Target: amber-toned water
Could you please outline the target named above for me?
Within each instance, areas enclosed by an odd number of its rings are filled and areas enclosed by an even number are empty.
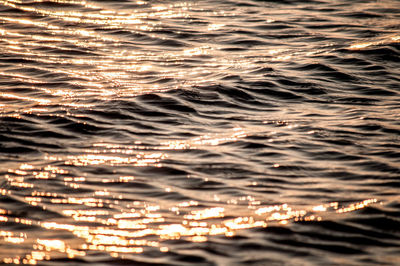
[[[376,1],[276,1],[236,0],[164,1],[0,0],[0,264],[74,265],[400,265],[400,2],[388,0]]]

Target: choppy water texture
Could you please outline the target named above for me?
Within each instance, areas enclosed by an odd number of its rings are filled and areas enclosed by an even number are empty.
[[[0,0],[0,262],[12,264],[76,265],[400,265],[400,259],[400,54],[400,2],[388,0],[376,1],[263,1],[259,0],[139,1]]]

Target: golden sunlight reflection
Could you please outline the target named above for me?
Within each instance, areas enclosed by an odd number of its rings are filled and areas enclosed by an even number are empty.
[[[24,163],[15,169],[9,169],[6,178],[11,187],[23,187],[31,190],[30,195],[21,199],[26,203],[44,210],[51,210],[61,213],[64,217],[41,222],[34,218],[17,218],[8,209],[0,209],[0,223],[11,223],[42,228],[42,230],[58,232],[52,235],[71,234],[75,236],[73,241],[68,237],[50,239],[32,234],[26,230],[20,232],[0,231],[0,241],[16,247],[21,244],[32,246],[29,254],[10,256],[0,255],[4,264],[37,264],[41,261],[64,256],[71,258],[84,256],[88,252],[105,252],[114,257],[140,253],[148,249],[155,249],[161,252],[169,252],[168,240],[178,240],[196,242],[205,242],[210,237],[218,235],[229,237],[233,236],[241,230],[271,226],[287,226],[291,223],[302,221],[322,221],[324,217],[331,218],[335,215],[342,215],[362,209],[372,204],[377,203],[377,199],[369,199],[345,205],[335,202],[300,208],[286,204],[274,205],[263,205],[261,200],[251,196],[245,196],[224,201],[214,198],[214,207],[199,207],[199,202],[194,200],[180,202],[174,204],[163,202],[156,204],[143,201],[134,201],[126,199],[121,195],[117,195],[107,188],[100,189],[89,195],[79,197],[61,193],[42,191],[40,187],[36,187],[30,180],[52,179],[63,180],[65,186],[78,185],[71,188],[79,190],[86,177],[69,177],[69,171],[54,165],[40,167],[30,164]],[[90,152],[94,155],[109,152],[116,154],[134,154],[134,160],[120,160],[113,157],[77,157],[69,162],[85,165],[131,163],[139,166],[145,164],[138,162],[133,147],[128,148],[99,142]],[[208,138],[193,140],[198,145],[220,143],[221,136],[217,136],[218,141],[212,141]],[[245,134],[242,129],[235,129],[230,137],[224,137],[223,139],[237,138]],[[147,159],[161,159],[159,155],[155,156],[150,152],[147,157],[140,153],[147,163],[154,164]],[[135,180],[134,176],[125,175],[120,177],[120,182],[130,182]],[[149,152],[137,141],[135,148],[145,152]],[[10,190],[2,189],[1,196],[13,195]]]
[[[8,264],[16,263],[25,264],[36,264],[43,260],[48,260],[61,254],[65,254],[70,258],[85,256],[86,252],[91,251],[107,252],[112,256],[122,256],[128,254],[141,253],[147,248],[154,248],[162,252],[167,252],[170,248],[165,240],[178,239],[195,242],[205,242],[210,236],[221,235],[231,237],[241,230],[259,227],[266,227],[270,224],[277,226],[284,226],[291,222],[302,221],[321,221],[324,215],[341,214],[361,209],[377,202],[376,198],[345,205],[341,205],[337,202],[313,206],[303,209],[295,209],[286,204],[269,206],[260,206],[254,210],[249,206],[246,216],[237,216],[232,206],[207,208],[193,210],[189,207],[198,205],[195,201],[181,202],[169,210],[180,209],[183,215],[175,216],[165,212],[162,206],[142,204],[136,204],[137,209],[127,209],[122,212],[111,215],[110,211],[99,209],[67,209],[63,210],[62,214],[73,219],[68,223],[50,222],[41,222],[34,220],[7,217],[8,212],[2,209],[1,213],[9,219],[0,221],[1,222],[11,221],[27,225],[37,225],[47,230],[59,230],[71,233],[84,241],[79,244],[68,243],[69,240],[37,238],[32,242],[32,252],[24,256],[2,258],[3,263]],[[0,231],[0,237],[6,242],[17,245],[24,242],[33,240],[29,233],[19,233],[4,231]],[[85,225],[78,225],[84,220]]]
[[[372,40],[368,41],[357,42],[350,45],[349,49],[352,50],[360,50],[375,46],[396,43],[400,42],[400,35],[396,34],[398,35],[393,35],[376,38]]]
[[[150,43],[167,40],[165,35],[155,33],[163,28],[159,19],[182,18],[190,19],[201,7],[196,3],[189,2],[163,3],[152,4],[143,0],[136,3],[145,7],[139,9],[117,10],[109,5],[87,1],[55,1],[75,4],[84,7],[86,11],[50,9],[40,5],[35,6],[25,5],[20,1],[0,1],[3,5],[49,17],[55,19],[50,21],[0,15],[0,22],[8,23],[36,29],[32,32],[16,28],[12,30],[0,27],[0,41],[6,44],[5,49],[29,60],[34,58],[36,70],[59,76],[64,80],[68,80],[68,85],[60,88],[50,88],[44,85],[47,80],[35,75],[22,76],[14,71],[0,72],[0,77],[32,84],[32,88],[36,93],[34,97],[23,94],[3,92],[0,98],[7,98],[41,105],[29,108],[25,105],[21,107],[9,104],[3,105],[0,114],[42,113],[48,111],[47,106],[60,105],[66,108],[93,108],[92,97],[98,97],[105,101],[110,101],[116,98],[131,97],[154,92],[161,92],[177,89],[190,89],[194,86],[211,84],[215,82],[216,73],[227,72],[232,74],[252,71],[261,65],[253,62],[255,54],[267,66],[274,61],[287,61],[300,53],[287,50],[273,49],[263,51],[264,57],[260,57],[260,50],[250,50],[245,53],[235,54],[227,58],[223,50],[226,46],[213,43],[192,44],[167,50],[162,53],[157,53],[151,48],[138,50],[128,48],[120,43],[130,40],[100,31],[90,30],[95,24],[110,30],[120,30],[128,33],[148,36]],[[223,29],[231,16],[237,15],[232,11],[211,11],[215,19],[203,25],[205,31],[211,32]],[[71,50],[95,50],[96,54],[89,57],[60,57],[58,53],[42,51],[62,51],[67,53]],[[207,64],[185,66],[186,61],[199,56],[209,56]],[[74,26],[64,27],[53,21],[73,22]],[[182,67],[171,68],[170,64],[182,64]],[[159,78],[169,81],[165,84],[157,82]],[[273,19],[267,19],[265,23],[272,23]],[[65,38],[71,35],[75,38]],[[42,34],[47,31],[51,34]]]
[[[24,118],[39,125],[23,143],[39,152],[34,155],[13,154],[2,173],[0,200],[4,203],[0,209],[0,264],[39,264],[58,259],[85,257],[89,254],[120,257],[152,251],[157,252],[175,252],[175,243],[206,242],[216,236],[229,238],[255,228],[292,226],[299,222],[317,222],[350,216],[355,212],[378,203],[377,199],[358,195],[359,199],[351,202],[303,202],[297,193],[309,193],[294,186],[299,182],[307,181],[310,189],[340,186],[324,180],[322,186],[315,174],[310,176],[301,167],[299,176],[277,186],[284,188],[279,195],[268,192],[269,170],[280,175],[287,162],[289,174],[298,174],[296,167],[289,167],[294,161],[303,163],[305,155],[291,144],[299,142],[299,136],[311,137],[320,142],[323,129],[323,119],[329,119],[332,109],[321,110],[307,103],[298,107],[309,111],[284,106],[275,113],[261,110],[276,110],[273,104],[251,111],[252,101],[242,101],[247,106],[239,118],[233,113],[214,124],[204,101],[192,128],[187,123],[178,128],[197,135],[164,135],[143,137],[143,142],[118,138],[111,133],[121,128],[128,129],[125,136],[139,138],[145,130],[131,133],[136,124],[128,120],[134,116],[147,117],[151,112],[142,115],[135,107],[158,111],[162,108],[137,96],[153,93],[157,96],[179,97],[163,93],[173,90],[185,90],[182,101],[192,105],[197,95],[215,95],[208,99],[228,100],[231,105],[223,109],[228,112],[236,101],[228,98],[232,96],[210,86],[220,82],[239,85],[271,83],[292,88],[308,99],[318,97],[319,93],[284,79],[284,74],[299,63],[318,61],[320,55],[338,49],[332,37],[320,42],[321,36],[303,21],[298,28],[289,13],[290,27],[280,30],[283,21],[279,18],[275,26],[274,13],[282,14],[282,10],[268,8],[262,19],[254,18],[245,31],[233,19],[247,19],[245,13],[257,7],[230,7],[225,10],[203,10],[203,1],[126,1],[126,6],[115,1],[67,0],[0,0],[4,8],[0,14],[0,53],[5,54],[0,77],[6,84],[0,95],[0,116]],[[348,50],[361,50],[400,42],[399,33],[344,44]],[[22,120],[9,128],[6,124],[3,130],[12,143],[5,156],[25,137],[20,133],[29,130]],[[79,128],[68,123],[71,119],[76,123],[101,123],[111,134],[78,134]],[[116,128],[105,124],[117,114],[113,113],[102,115],[98,108],[109,108],[123,112]],[[335,32],[328,28],[320,30],[341,38],[353,31],[351,26],[346,32]],[[42,133],[49,138],[52,145],[31,140]],[[267,154],[259,142],[283,149]],[[271,95],[267,90],[246,90],[251,95]],[[226,162],[245,166],[240,172],[234,167],[224,168]],[[45,131],[48,120],[54,122],[56,132]],[[63,139],[57,137],[63,130],[77,138]],[[272,117],[291,117],[297,120],[267,120]],[[291,45],[282,45],[283,36],[290,36]],[[308,41],[309,48],[299,44],[295,39]],[[218,125],[203,133],[203,125]],[[166,133],[173,133],[173,125],[169,124]],[[223,155],[223,160],[213,161],[219,153]],[[154,116],[148,122],[163,122]],[[260,146],[256,155],[249,149]],[[307,31],[307,38],[301,38],[301,31]],[[231,149],[242,149],[240,156]],[[311,114],[320,114],[313,122]],[[65,3],[59,7],[51,3]],[[11,137],[13,128],[17,136]],[[301,140],[301,146],[309,143]]]
[[[188,140],[182,140],[170,141],[161,143],[160,149],[174,150],[191,149],[196,147],[209,145],[210,146],[216,146],[228,142],[234,142],[241,138],[247,137],[247,132],[241,128],[234,128],[233,130],[225,133],[205,135]]]
[[[63,254],[70,258],[84,256],[88,252],[94,251],[107,253],[114,257],[144,252],[148,248],[166,252],[171,249],[165,241],[170,239],[197,242],[205,242],[210,236],[221,235],[228,237],[235,235],[238,231],[258,227],[266,227],[271,224],[278,226],[284,226],[294,222],[303,221],[322,221],[325,216],[340,215],[358,210],[377,202],[377,199],[369,199],[347,205],[342,205],[336,202],[301,208],[292,207],[287,204],[264,206],[259,199],[251,196],[230,199],[224,203],[215,199],[216,207],[204,208],[199,208],[199,202],[195,200],[180,202],[172,206],[166,206],[137,201],[118,201],[124,197],[117,197],[110,200],[113,195],[108,189],[95,191],[91,196],[75,197],[61,193],[49,192],[44,192],[27,181],[32,177],[36,179],[50,178],[57,179],[61,176],[66,185],[82,183],[87,179],[83,177],[68,177],[69,172],[57,166],[51,165],[39,168],[33,165],[24,163],[16,169],[9,169],[6,178],[11,186],[31,188],[31,196],[25,196],[23,200],[29,204],[43,209],[56,210],[62,209],[63,219],[43,221],[15,218],[10,210],[0,209],[0,223],[15,223],[27,226],[39,226],[44,230],[66,232],[76,236],[80,241],[71,242],[66,239],[48,239],[32,235],[28,232],[19,233],[6,231],[0,231],[0,237],[3,241],[13,245],[23,244],[32,246],[32,251],[28,254],[13,257],[7,256],[2,258],[3,263],[10,264],[36,264],[43,260],[49,260]],[[135,160],[129,161],[106,157],[99,157],[95,156],[72,162],[85,165],[130,163],[142,165]],[[92,155],[107,152],[122,154],[134,154],[133,149],[105,143],[100,143],[93,146],[97,152],[91,151]],[[220,143],[221,135],[217,141],[212,141],[208,138],[195,140],[196,145],[205,143],[209,144]],[[120,176],[120,182],[130,182],[136,179],[132,176]],[[233,131],[234,138],[245,135],[240,128]],[[1,195],[9,195],[10,191],[2,188]],[[147,151],[138,141],[136,148],[140,147],[142,151]],[[159,160],[160,156],[151,156],[146,159],[150,158]],[[242,207],[247,201],[247,208]],[[88,158],[95,161],[86,162]]]
[[[78,89],[67,86],[60,88],[49,88],[43,85],[46,81],[33,75],[22,76],[9,70],[5,73],[0,73],[0,77],[16,80],[32,84],[34,90],[42,93],[33,97],[21,94],[3,92],[0,97],[35,103],[45,106],[52,105],[59,105],[76,108],[90,108],[93,104],[87,103],[88,97],[93,96],[99,97],[105,100],[111,100],[117,97],[131,97],[157,91],[158,92],[174,89],[178,83],[162,87],[151,80],[143,79],[142,72],[148,71],[154,66],[144,62],[159,62],[160,77],[176,79],[177,75],[170,73],[170,68],[166,68],[162,64],[180,58],[208,53],[209,48],[205,47],[192,48],[172,54],[157,54],[147,51],[138,51],[124,48],[121,44],[121,39],[111,35],[88,29],[87,25],[97,24],[109,29],[123,30],[134,34],[142,32],[148,33],[150,38],[163,39],[163,36],[155,36],[151,33],[160,23],[154,19],[182,17],[188,17],[189,8],[191,4],[186,2],[152,5],[148,8],[123,11],[117,11],[108,6],[104,6],[87,1],[54,1],[79,5],[85,8],[87,12],[54,9],[39,5],[35,6],[27,5],[19,1],[6,1],[1,0],[0,4],[21,10],[47,16],[63,21],[77,23],[70,27],[61,27],[60,24],[41,20],[0,15],[0,22],[35,28],[38,30],[28,32],[17,28],[11,30],[0,27],[0,41],[6,43],[5,49],[30,60],[34,59],[38,64],[34,65],[37,70],[68,77],[63,79],[68,80],[72,87],[78,86],[86,89]],[[62,50],[66,52],[72,49],[96,49],[96,55],[88,58],[61,57],[57,54],[42,52],[45,48],[52,50]],[[25,105],[23,110],[9,104],[5,104],[0,113],[22,113],[28,109]],[[46,108],[31,108],[30,113],[47,112]],[[142,0],[136,4],[146,4]],[[67,67],[53,67],[55,66],[69,65]],[[65,38],[65,36],[74,36],[74,38]],[[42,34],[47,31],[51,34]]]
[[[94,154],[88,154],[76,156],[68,156],[66,162],[68,164],[77,166],[98,165],[113,165],[111,166],[126,164],[137,166],[150,166],[148,165],[160,166],[159,164],[160,160],[165,159],[166,155],[162,153],[152,153],[150,154],[140,153],[133,157],[129,157],[113,156]]]

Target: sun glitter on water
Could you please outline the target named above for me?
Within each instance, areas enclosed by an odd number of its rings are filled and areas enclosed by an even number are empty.
[[[205,242],[210,237],[221,235],[231,237],[242,230],[266,227],[271,224],[275,226],[284,226],[290,223],[301,221],[322,221],[324,216],[341,215],[361,209],[377,202],[376,198],[345,205],[335,202],[299,209],[291,207],[287,204],[267,206],[263,206],[254,198],[248,196],[248,206],[245,212],[241,206],[240,213],[248,213],[244,216],[237,216],[235,209],[242,205],[236,205],[240,201],[232,199],[226,207],[199,208],[196,201],[181,202],[169,208],[168,213],[165,206],[148,203],[144,201],[122,201],[123,197],[111,200],[108,190],[97,191],[90,197],[72,197],[58,193],[42,192],[36,185],[28,186],[30,178],[40,179],[43,177],[57,179],[61,176],[68,175],[68,171],[61,168],[49,165],[40,169],[28,164],[21,164],[19,169],[14,170],[10,169],[7,177],[11,187],[30,187],[32,196],[26,196],[24,201],[33,206],[49,210],[61,208],[64,218],[46,222],[30,218],[24,219],[14,217],[12,211],[0,209],[0,224],[12,223],[30,227],[39,227],[43,230],[50,232],[65,232],[73,235],[77,238],[72,241],[65,239],[52,238],[48,239],[32,235],[27,231],[19,233],[15,231],[0,231],[0,237],[4,242],[17,247],[21,244],[32,246],[30,254],[3,257],[2,261],[6,264],[36,264],[41,261],[53,259],[65,254],[68,258],[83,257],[88,252],[97,251],[106,252],[114,257],[129,254],[141,253],[148,249],[155,249],[161,252],[166,252],[170,249],[167,240],[175,240],[179,239],[192,242]],[[65,177],[65,185],[72,183],[82,183],[82,179],[75,180]],[[12,195],[11,190],[3,189],[2,195]],[[120,177],[125,182],[132,182],[134,178]],[[73,189],[79,190],[80,186],[69,186]],[[106,206],[113,206],[113,209],[105,209]]]

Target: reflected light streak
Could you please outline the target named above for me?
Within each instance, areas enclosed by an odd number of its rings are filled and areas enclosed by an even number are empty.
[[[353,50],[360,50],[371,47],[371,46],[388,45],[386,44],[396,43],[400,42],[400,35],[390,35],[392,36],[388,36],[382,37],[378,39],[373,40],[364,42],[360,42],[352,44],[348,49]]]
[[[191,214],[187,215],[184,216],[185,219],[192,220],[200,220],[213,218],[217,218],[224,217],[224,213],[225,209],[220,207],[214,207],[216,208],[211,208],[199,211],[192,211]]]
[[[152,165],[159,166],[158,163],[163,159],[167,157],[164,153],[156,153],[150,154],[140,153],[133,157],[127,157],[113,156],[93,154],[88,154],[76,156],[68,156],[68,159],[66,160],[66,164],[78,166],[97,165],[113,165],[111,166],[119,165],[128,164],[136,166],[147,166]]]
[[[47,99],[41,99],[37,97],[31,97],[18,95],[9,93],[5,93],[1,92],[0,95],[1,98],[9,99],[22,100],[28,101],[35,102],[41,105],[47,105],[51,103],[51,101]]]
[[[196,147],[209,145],[210,146],[215,146],[220,145],[227,142],[233,142],[238,140],[238,139],[246,137],[248,134],[244,129],[240,128],[235,128],[230,132],[212,135],[206,135],[191,139],[192,140],[181,140],[164,142],[160,148],[160,149],[173,150],[179,150],[196,148]]]
[[[336,210],[337,213],[341,213],[352,212],[356,210],[362,209],[368,206],[369,205],[377,202],[377,199],[369,199],[353,204],[351,204],[348,206],[343,207]]]

